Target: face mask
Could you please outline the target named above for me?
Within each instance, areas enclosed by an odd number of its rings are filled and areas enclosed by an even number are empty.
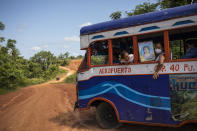
[[[155,49],[156,54],[159,54],[163,51],[161,49]]]

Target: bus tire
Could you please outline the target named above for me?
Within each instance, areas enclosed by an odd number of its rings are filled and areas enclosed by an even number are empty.
[[[109,103],[103,102],[99,104],[96,109],[96,117],[98,125],[102,128],[107,129],[115,128],[119,128],[121,124],[118,122],[116,114],[113,108]]]

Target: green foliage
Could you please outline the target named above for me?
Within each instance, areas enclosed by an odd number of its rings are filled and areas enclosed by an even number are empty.
[[[23,58],[24,57],[19,56],[20,52],[19,51],[16,47],[16,40],[8,39],[5,45],[0,45],[0,94],[3,94],[8,92],[13,91],[21,87],[24,87],[29,85],[42,83],[46,81],[55,78],[58,74],[63,73],[65,73],[65,71],[61,69],[59,69],[58,65],[68,65],[71,59],[75,59],[75,57],[73,56],[69,56],[69,54],[67,51],[65,54],[61,54],[57,57],[53,55],[50,51],[41,51],[36,54],[28,60]],[[0,30],[3,30],[5,27],[0,21]],[[1,43],[4,39],[5,38],[1,37],[0,41]],[[83,56],[79,56],[80,58]]]
[[[57,63],[62,66],[64,66],[69,65],[70,61],[69,57],[69,53],[67,51],[65,54],[61,54],[58,56]]]
[[[19,88],[15,89],[8,89],[0,88],[0,95],[6,94],[17,90]]]
[[[16,60],[21,59],[18,55],[17,50],[15,47],[15,45],[16,41],[14,40],[8,39],[7,44],[6,46],[2,46],[0,49],[0,87],[3,88],[11,89],[15,89],[22,84],[23,84],[22,79],[23,79],[22,70],[18,67],[21,65],[16,62],[18,61]]]
[[[144,3],[137,5],[134,10],[130,12],[128,11],[126,11],[126,14],[129,16],[137,15],[146,13],[156,11],[157,7],[158,7],[159,3],[155,3],[145,2]]]
[[[107,61],[107,56],[103,55],[100,55],[96,56],[91,56],[91,64],[94,65],[99,65],[108,64],[106,63]]]
[[[125,11],[126,15],[129,16],[137,15],[146,13],[155,11],[160,8],[161,9],[171,8],[179,6],[182,6],[187,4],[191,4],[192,2],[195,3],[197,2],[197,0],[159,0],[155,3],[150,3],[149,1],[147,2],[143,2],[142,4],[136,5],[135,9],[131,11]],[[121,11],[118,11],[111,13],[110,18],[113,20],[121,18],[122,14],[122,12]]]
[[[4,37],[0,37],[0,43],[4,41],[5,41]],[[0,46],[1,48],[1,44]]]
[[[74,74],[67,77],[64,81],[66,83],[76,83],[76,81],[77,73],[74,73]]]
[[[15,45],[17,41],[10,39],[8,39],[6,45],[2,45],[0,48],[0,94],[12,91],[17,89],[20,87],[28,86],[29,85],[41,83],[53,78],[62,71],[59,69],[56,58],[51,52],[43,51],[39,52],[33,56],[30,60],[27,60],[22,57],[19,56],[19,52]]]
[[[115,11],[117,12],[113,12],[110,16],[111,19],[113,20],[120,19],[122,15],[122,12],[120,11]]]
[[[5,26],[0,20],[0,30],[4,30]],[[0,37],[0,43],[4,41],[5,40],[4,37]],[[0,46],[1,48],[1,44]]]
[[[83,56],[81,55],[79,55],[75,58],[78,59],[83,59]]]
[[[49,51],[41,51],[39,52],[32,57],[31,56],[30,60],[35,63],[39,63],[44,71],[48,70],[48,69],[51,64],[55,64],[56,62],[56,57]]]
[[[0,30],[4,30],[5,29],[5,25],[0,21]]]
[[[172,91],[170,92],[171,96],[172,115],[175,116],[176,120],[187,120],[196,119],[197,117],[197,109],[196,111],[197,103],[197,92],[193,90],[194,91],[189,91],[185,90],[187,91]]]
[[[171,59],[180,59],[182,55],[183,57],[184,53],[184,48],[183,41],[181,40],[173,40],[175,41],[170,41],[170,47],[173,58]]]
[[[161,9],[171,8],[184,5],[189,4],[191,4],[191,1],[187,0],[158,0],[158,2],[160,6]]]
[[[70,61],[74,59],[81,59],[84,57],[81,55],[79,55],[75,57],[76,56],[69,56],[69,53],[67,52],[64,54],[60,54],[57,58],[57,64],[62,65],[60,66],[65,66],[69,65]]]

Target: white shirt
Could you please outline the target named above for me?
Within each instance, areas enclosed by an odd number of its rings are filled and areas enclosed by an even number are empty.
[[[133,62],[134,59],[134,55],[133,54],[129,54],[129,61],[126,61],[123,59],[120,60],[121,63],[129,62]]]

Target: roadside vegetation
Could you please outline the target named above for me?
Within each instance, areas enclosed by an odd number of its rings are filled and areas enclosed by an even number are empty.
[[[81,55],[76,57],[72,56],[69,56],[69,54],[67,51],[65,54],[61,54],[57,57],[49,51],[41,51],[37,53],[29,59],[25,59],[25,58],[21,56],[19,51],[16,47],[16,40],[10,39],[9,38],[6,42],[4,38],[5,37],[0,37],[0,94],[3,94],[19,89],[19,88],[35,84],[39,84],[47,81],[54,78],[58,75],[67,72],[64,70],[59,68],[59,66],[64,66],[69,65],[70,60],[82,58],[82,56]],[[1,21],[0,24],[0,30],[4,30],[5,26]]]
[[[67,77],[64,81],[66,83],[76,83],[76,81],[77,73],[75,71],[75,73]]]

